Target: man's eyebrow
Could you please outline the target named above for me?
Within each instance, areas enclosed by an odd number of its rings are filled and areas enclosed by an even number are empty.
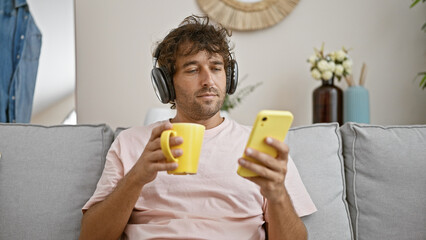
[[[212,61],[209,62],[215,65],[224,65],[223,61],[217,60],[214,60]]]
[[[185,68],[191,65],[197,65],[198,63],[198,61],[194,60],[193,61],[189,61],[184,63],[182,66],[182,68]],[[224,65],[223,61],[217,60],[211,60],[210,63],[216,65]]]
[[[193,60],[195,61],[191,61],[184,63],[182,67],[184,68],[191,65],[196,65],[197,63],[197,61]]]

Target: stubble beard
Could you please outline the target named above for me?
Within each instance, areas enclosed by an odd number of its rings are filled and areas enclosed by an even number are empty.
[[[180,106],[180,109],[193,119],[196,120],[206,120],[212,117],[219,112],[224,102],[225,98],[225,94],[219,90],[215,88],[211,87],[212,88],[203,88],[196,92],[191,97],[187,96],[184,97],[183,101],[177,101],[177,106]],[[205,101],[198,98],[199,95],[208,92],[217,94],[218,98],[214,100],[209,100]]]

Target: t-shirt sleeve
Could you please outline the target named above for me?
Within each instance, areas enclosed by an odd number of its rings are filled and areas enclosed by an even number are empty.
[[[289,156],[287,167],[287,173],[285,181],[285,186],[293,204],[294,209],[299,217],[309,215],[317,211],[317,209],[311,198],[304,185],[297,169],[290,155]],[[267,206],[267,201],[265,205],[264,204],[265,221],[268,221]]]
[[[124,170],[123,165],[120,159],[120,149],[121,151],[120,142],[120,137],[118,137],[113,143],[110,148],[107,154],[106,159],[105,166],[101,177],[98,182],[96,189],[93,195],[83,207],[82,209],[83,213],[92,206],[99,202],[103,201],[115,188],[120,179],[122,179],[124,175]]]

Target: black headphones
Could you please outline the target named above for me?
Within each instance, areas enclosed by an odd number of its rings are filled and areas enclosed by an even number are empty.
[[[165,67],[157,67],[157,63],[160,53],[160,49],[158,46],[153,59],[153,68],[151,72],[151,79],[153,87],[158,98],[162,103],[168,103],[174,101],[176,96],[173,83],[173,77],[170,75]],[[237,87],[238,81],[238,64],[233,58],[232,54],[230,52],[230,60],[228,66],[226,70],[226,93],[230,95],[234,93]]]

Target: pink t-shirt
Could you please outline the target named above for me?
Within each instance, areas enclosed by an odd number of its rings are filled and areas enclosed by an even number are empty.
[[[242,155],[252,127],[243,126],[232,120],[226,119],[218,126],[205,131],[197,175],[169,175],[165,172],[159,172],[156,179],[144,186],[131,215],[122,237],[124,239],[260,239],[264,239],[265,235],[262,225],[265,221],[266,203],[257,185],[237,175],[238,160]],[[122,177],[128,173],[140,156],[150,137],[152,129],[164,122],[158,122],[148,126],[130,128],[120,133],[112,145],[108,153],[104,171],[98,183],[96,191],[82,209],[86,210],[96,203],[105,199],[113,190]],[[309,215],[317,210],[301,180],[298,172],[291,158],[289,157],[287,174],[285,184],[298,216]]]

